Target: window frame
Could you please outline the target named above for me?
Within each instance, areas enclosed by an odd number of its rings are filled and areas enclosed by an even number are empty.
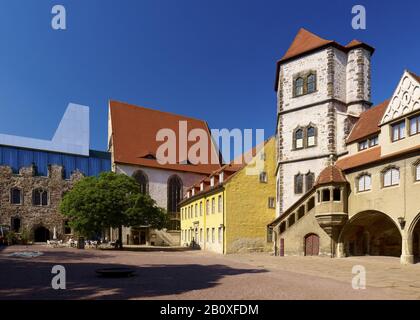
[[[49,191],[47,189],[41,188],[35,188],[32,192],[32,205],[34,206],[41,207],[45,207],[50,205]],[[39,204],[36,204],[36,194],[39,193]],[[46,202],[44,205],[44,194],[46,194],[45,196]]]
[[[364,172],[360,174],[359,174],[356,179],[356,189],[358,193],[361,192],[367,192],[372,190],[372,176],[370,173]],[[367,189],[366,184],[366,179],[368,176],[370,180],[370,184],[369,189]],[[363,181],[363,191],[360,187],[360,182]]]
[[[306,89],[306,94],[308,94],[316,92],[316,74],[312,72],[311,72],[307,75],[306,80],[306,85],[307,91]],[[309,82],[310,77],[313,77],[313,81],[311,81],[313,84],[313,90],[310,91],[309,88],[310,80]]]
[[[303,181],[303,174],[299,173],[297,173],[294,177],[294,193],[297,194],[303,194],[304,190]],[[298,190],[298,180],[296,180],[300,178],[301,180],[301,189]]]
[[[419,134],[420,134],[420,114],[418,114],[413,116],[409,118],[408,119],[408,124],[409,124],[408,128],[408,132],[409,136],[413,136]],[[416,121],[416,132],[414,133],[411,132],[411,121],[414,120]]]
[[[12,187],[10,190],[10,199],[9,203],[13,205],[23,205],[23,193],[21,188],[16,187]],[[14,202],[14,191],[19,191],[19,203]]]
[[[382,170],[382,187],[385,188],[399,186],[401,181],[400,168],[396,166],[389,166]],[[385,177],[388,172],[390,172],[391,176],[390,177],[390,184],[388,185],[385,184]],[[393,173],[394,171],[398,172],[398,183],[393,183]]]
[[[391,128],[391,140],[392,142],[396,142],[404,139],[405,137],[406,139],[406,129],[407,131],[406,119],[390,124]],[[398,137],[397,140],[395,136],[395,132],[394,128],[397,127],[398,127]],[[402,126],[404,127],[401,127]]]
[[[301,76],[299,76],[295,78],[293,82],[293,87],[294,97],[298,97],[304,95],[305,93],[304,94],[305,81],[303,77]],[[301,89],[301,93],[298,93],[298,88]],[[298,81],[301,81],[301,85],[298,85]]]

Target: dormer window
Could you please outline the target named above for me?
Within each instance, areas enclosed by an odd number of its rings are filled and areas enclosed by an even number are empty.
[[[299,96],[304,94],[303,93],[304,82],[303,78],[300,77],[295,80],[295,96]]]
[[[223,183],[224,179],[224,172],[221,172],[219,175],[219,183]]]
[[[402,139],[405,138],[405,131],[406,129],[405,124],[405,120],[402,121],[392,125],[392,141],[394,142]]]
[[[188,191],[187,194],[187,198],[191,197],[190,196],[190,191]]]
[[[316,89],[315,75],[313,74],[309,74],[309,76],[307,78],[307,93],[311,93],[315,91]]]
[[[200,185],[200,191],[203,191],[204,189],[204,182],[201,182]]]
[[[213,187],[214,187],[214,183],[215,181],[214,176],[210,178],[210,186]]]
[[[362,140],[364,141],[359,142],[358,147],[359,147],[359,151],[364,150],[368,148],[368,141],[366,140]]]
[[[196,195],[195,194],[195,188],[193,188],[192,191],[192,196]]]
[[[378,145],[378,136],[375,136],[369,139],[369,147],[372,147]]]

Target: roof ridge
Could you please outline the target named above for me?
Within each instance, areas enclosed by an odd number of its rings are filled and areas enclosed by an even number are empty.
[[[206,120],[196,118],[189,116],[187,116],[180,114],[172,112],[165,111],[157,109],[149,108],[151,107],[146,107],[122,101],[111,99],[109,99],[109,104],[111,107],[111,103],[124,104],[122,105],[134,108],[143,109],[159,113],[176,116],[178,117],[182,117],[186,119],[189,119],[207,123]]]

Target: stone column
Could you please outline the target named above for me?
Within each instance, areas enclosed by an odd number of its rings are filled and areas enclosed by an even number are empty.
[[[414,262],[413,249],[413,241],[412,236],[407,232],[409,231],[403,231],[402,240],[402,250],[400,260],[401,264],[413,264]]]
[[[340,243],[337,243],[336,253],[336,257],[339,258],[343,258],[345,257],[344,248],[344,243],[342,242],[338,242]]]

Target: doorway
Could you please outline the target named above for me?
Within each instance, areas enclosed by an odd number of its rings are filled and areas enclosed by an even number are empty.
[[[315,256],[319,255],[319,236],[315,234],[310,234],[305,237],[305,256]]]
[[[47,242],[47,240],[50,240],[50,231],[46,228],[42,226],[39,227],[34,230],[34,241],[37,242]]]

